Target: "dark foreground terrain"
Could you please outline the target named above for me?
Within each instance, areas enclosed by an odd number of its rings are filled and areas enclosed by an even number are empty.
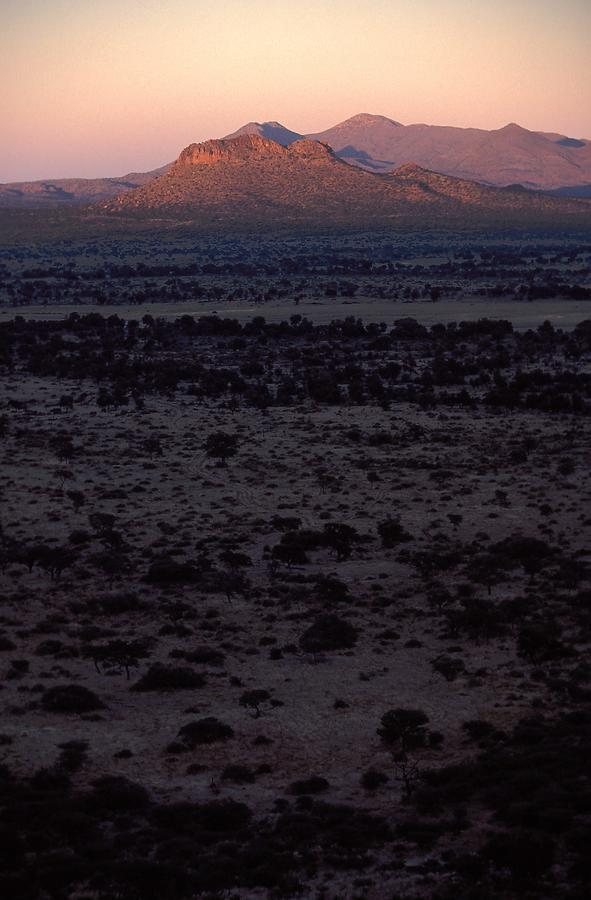
[[[420,324],[402,299],[446,302],[446,284],[463,296],[500,284],[518,308],[546,285],[557,305],[589,290],[589,245],[499,248],[448,252],[449,270],[438,252],[376,262],[376,255],[322,249],[287,273],[278,253],[265,271],[202,271],[228,261],[189,260],[199,271],[138,271],[159,261],[125,259],[126,273],[87,262],[50,271],[42,247],[36,260],[5,255],[2,294],[13,315],[0,323],[0,451],[3,465],[0,526],[0,657],[2,724],[0,735],[0,893],[11,900],[243,898],[525,898],[580,900],[589,894],[591,819],[590,511],[591,315],[564,332],[547,323],[519,332],[491,308],[478,322]],[[373,297],[369,289],[395,292],[388,321],[364,323],[357,315],[318,325],[298,312],[297,298]],[[240,322],[230,315],[182,315],[184,292],[219,287],[230,304],[235,290],[257,290],[260,316]],[[150,282],[156,299],[182,307],[168,318],[87,312],[98,287],[122,306],[142,304]],[[42,321],[21,317],[13,306],[44,302],[79,306],[69,317]],[[286,305],[283,321],[265,322],[265,302]]]

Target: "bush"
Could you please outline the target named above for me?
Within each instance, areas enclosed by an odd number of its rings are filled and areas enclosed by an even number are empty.
[[[356,628],[348,622],[334,615],[326,614],[317,618],[313,624],[304,632],[299,641],[300,646],[304,651],[315,653],[326,651],[346,649],[352,648],[357,642],[358,632]]]
[[[131,687],[132,691],[142,692],[159,691],[169,691],[201,688],[206,685],[206,679],[204,675],[186,667],[170,667],[160,664],[155,664]]]
[[[249,767],[241,765],[236,764],[226,766],[222,772],[222,780],[228,780],[238,784],[253,783],[255,780],[255,774]]]
[[[443,654],[431,661],[432,668],[437,673],[442,675],[449,683],[466,672],[464,663],[460,659]]]
[[[184,725],[179,731],[177,736],[182,742],[185,745],[191,749],[198,745],[210,744],[212,743],[226,741],[234,737],[234,731],[230,726],[220,721],[216,718],[210,716]]]
[[[363,775],[361,779],[361,786],[367,790],[373,791],[387,783],[389,779],[387,775],[370,767]]]
[[[413,539],[411,534],[405,530],[400,521],[399,517],[391,517],[378,525],[378,533],[381,539],[383,548],[390,549],[403,542],[407,542]]]
[[[207,456],[215,458],[219,460],[221,465],[225,466],[226,460],[236,454],[238,447],[238,436],[219,431],[209,434],[204,444],[204,448]]]
[[[221,651],[207,647],[200,647],[190,651],[183,653],[183,658],[192,663],[199,664],[217,666],[222,666],[225,660],[225,656]]]
[[[151,584],[165,586],[179,584],[191,584],[196,582],[199,578],[199,574],[196,568],[190,563],[178,563],[173,560],[160,560],[153,563],[149,568],[145,581]]]
[[[49,712],[82,714],[105,708],[103,704],[95,693],[82,686],[78,685],[64,685],[50,688],[42,695],[41,704],[44,710]]]
[[[35,648],[35,655],[42,656],[51,656],[56,654],[63,650],[64,646],[62,642],[56,639],[48,639],[42,642]]]
[[[230,799],[202,804],[188,803],[176,803],[157,807],[153,813],[153,819],[159,828],[167,830],[176,835],[188,834],[194,841],[195,834],[203,831],[207,832],[210,844],[212,833],[222,833],[240,831],[248,827],[253,814],[245,804]]]
[[[392,745],[400,743],[403,751],[425,746],[427,735],[426,726],[429,720],[423,710],[398,708],[387,712],[381,718],[381,728],[378,728],[378,733],[385,744]]]
[[[490,737],[495,733],[496,729],[491,723],[483,720],[469,720],[463,723],[462,728],[469,736],[471,740],[478,741]]]
[[[289,786],[288,791],[289,793],[300,796],[302,795],[317,794],[326,791],[330,786],[328,781],[324,778],[320,776],[312,776],[307,779],[295,781]]]
[[[93,791],[87,795],[87,805],[95,809],[106,810],[118,812],[126,812],[134,810],[144,809],[150,805],[150,799],[148,793],[144,787],[122,776],[105,776],[93,782]]]
[[[261,704],[271,700],[271,695],[268,691],[261,689],[255,689],[244,692],[239,699],[239,704],[244,707],[254,709],[257,719],[260,715],[260,708]]]
[[[513,877],[526,880],[533,877],[539,877],[553,865],[555,853],[555,843],[549,836],[536,832],[511,830],[513,831],[493,834],[483,849],[483,855],[487,858],[497,867],[502,869],[506,868],[510,870]]]
[[[12,651],[17,649],[16,645],[13,641],[8,638],[4,636],[0,636],[0,651]]]

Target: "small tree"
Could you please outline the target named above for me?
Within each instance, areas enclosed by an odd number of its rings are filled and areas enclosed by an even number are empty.
[[[404,754],[410,749],[414,749],[425,746],[427,735],[426,727],[429,720],[425,712],[421,710],[398,708],[387,712],[381,717],[381,728],[378,728],[378,733],[384,743],[390,746],[399,745]]]
[[[425,712],[421,710],[399,708],[386,712],[381,719],[381,727],[377,730],[383,742],[391,748],[394,767],[395,776],[398,781],[402,782],[405,798],[409,800],[414,790],[414,786],[420,775],[418,763],[411,757],[409,752],[426,746],[428,734],[426,727],[429,720]]]
[[[218,459],[221,466],[226,466],[228,459],[236,454],[238,447],[238,436],[219,431],[211,433],[206,439],[204,447],[207,456]]]
[[[352,551],[352,543],[358,540],[359,536],[355,528],[344,523],[329,523],[324,526],[323,539],[323,543],[336,554],[338,560],[343,561],[350,558]]]
[[[409,757],[407,753],[399,753],[393,755],[395,778],[402,783],[406,800],[410,799],[414,790],[414,786],[420,776],[420,770],[417,762]]]
[[[280,543],[273,548],[272,553],[272,559],[283,564],[290,568],[295,565],[302,565],[308,563],[308,557],[303,547],[295,543]]]

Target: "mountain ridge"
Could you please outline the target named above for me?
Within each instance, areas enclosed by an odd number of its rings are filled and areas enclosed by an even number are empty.
[[[142,187],[100,204],[102,212],[117,217],[143,218],[150,216],[201,223],[212,227],[250,224],[271,226],[281,224],[373,225],[447,222],[516,225],[580,221],[591,225],[591,206],[584,201],[553,199],[521,189],[491,187],[432,172],[414,163],[406,163],[390,173],[376,174],[347,164],[326,144],[306,139],[290,143],[287,147],[256,134],[242,134],[237,137],[208,141],[186,147],[166,173]]]
[[[529,189],[549,191],[559,196],[591,196],[591,141],[570,137],[554,132],[533,132],[514,122],[493,130],[419,124],[404,125],[388,117],[366,113],[359,113],[322,132],[306,135],[293,131],[277,121],[250,122],[220,140],[230,140],[247,135],[256,135],[286,147],[303,140],[321,141],[333,149],[336,156],[348,164],[371,172],[385,174],[408,162],[413,162],[431,171],[494,186],[521,184]],[[149,183],[167,172],[172,164],[168,164],[146,173],[130,173],[120,177],[96,179],[44,179],[37,181],[0,184],[0,206],[38,207],[82,204],[105,200]]]

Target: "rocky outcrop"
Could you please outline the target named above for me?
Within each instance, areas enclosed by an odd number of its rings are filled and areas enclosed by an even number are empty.
[[[244,134],[232,139],[220,139],[191,144],[182,151],[173,167],[175,168],[187,166],[212,165],[221,161],[234,162],[257,159],[274,159],[284,156],[288,151],[283,146],[272,140],[252,134]]]

